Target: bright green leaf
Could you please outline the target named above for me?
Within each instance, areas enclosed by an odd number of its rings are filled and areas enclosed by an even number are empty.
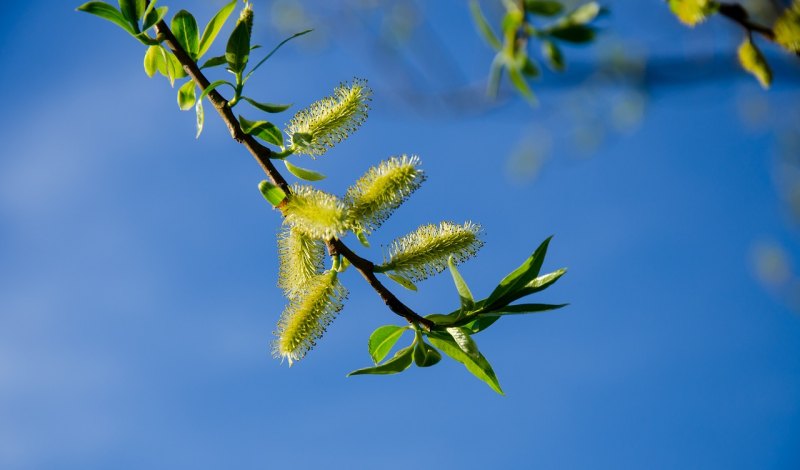
[[[260,61],[254,66],[246,76],[244,80],[246,82],[260,66],[264,63],[278,50],[285,44],[289,41],[293,39],[302,36],[314,30],[309,29],[304,31],[297,33],[287,38],[282,41],[276,46]]]
[[[546,254],[547,248],[552,237],[548,237],[523,264],[504,278],[486,300],[484,304],[490,309],[494,307],[507,305],[511,300],[516,292],[522,289],[531,281],[537,277],[540,270]]]
[[[239,119],[243,132],[254,136],[274,145],[281,147],[283,146],[283,135],[279,128],[273,124],[267,121],[250,121],[240,115]]]
[[[402,335],[409,327],[393,325],[386,325],[378,328],[371,333],[368,343],[369,353],[376,365],[385,358]]]
[[[464,312],[468,312],[474,308],[474,298],[468,286],[460,274],[455,265],[453,256],[451,255],[448,260],[448,267],[450,271],[460,299],[461,309]]]
[[[520,93],[528,102],[532,104],[536,104],[536,98],[523,75],[518,69],[509,69],[508,71],[510,80],[515,87]]]
[[[77,8],[78,11],[86,12],[107,20],[115,24],[131,34],[135,34],[134,30],[122,14],[122,13],[112,6],[106,3],[98,1],[92,1],[82,5]]]
[[[441,361],[441,355],[437,350],[420,339],[416,343],[413,354],[414,363],[419,367],[430,367]]]
[[[249,60],[250,46],[250,32],[246,22],[239,22],[234,29],[227,43],[225,56],[231,72],[238,74],[243,72]]]
[[[264,180],[259,183],[259,189],[263,197],[274,206],[278,206],[285,200],[287,196],[285,192],[279,187],[265,180]]]
[[[219,66],[219,65],[223,65],[227,63],[227,61],[224,55],[212,57],[207,60],[202,64],[200,68],[202,69]]]
[[[511,299],[510,302],[522,297],[541,291],[545,289],[557,281],[562,276],[567,272],[566,267],[536,278],[527,284],[524,288],[517,291]]]
[[[393,374],[401,372],[407,369],[412,363],[413,346],[409,346],[397,352],[393,358],[381,365],[373,367],[360,369],[349,373],[347,376],[371,374]]]
[[[264,103],[258,102],[250,98],[242,96],[242,100],[243,99],[255,107],[263,111],[270,113],[279,113],[287,109],[293,105],[289,104],[282,104]]]
[[[481,314],[481,316],[499,316],[519,314],[536,313],[559,309],[569,305],[567,304],[542,304],[532,303],[530,304],[526,304],[508,305],[498,309],[497,311],[491,311]]]
[[[502,45],[492,29],[482,11],[478,0],[470,0],[470,11],[474,21],[479,31],[489,45],[494,49],[498,51],[501,49]]]
[[[158,46],[149,46],[144,57],[144,68],[146,73],[149,77],[153,77],[158,68],[158,60],[162,57],[159,51],[160,47]]]
[[[354,232],[358,240],[364,247],[369,248],[370,244],[365,233],[360,230],[356,230],[358,231]]]
[[[202,57],[207,52],[226,21],[234,9],[237,2],[237,0],[233,0],[221,8],[214,17],[209,21],[204,30],[198,46],[197,57]]]
[[[284,160],[284,163],[288,171],[298,178],[308,181],[319,181],[325,179],[325,175],[317,172],[296,166],[292,164],[287,160]]]
[[[141,1],[143,5],[143,0],[119,0],[120,11],[122,15],[129,23],[133,28],[136,33],[140,32],[138,22],[139,24],[139,14],[144,11],[139,11],[137,15],[137,8]]]
[[[175,16],[171,23],[171,28],[173,33],[184,50],[188,53],[190,57],[195,58],[198,50],[198,27],[195,19],[187,10],[180,10]]]
[[[459,327],[448,327],[446,330],[458,346],[467,354],[471,356],[476,357],[480,354],[476,344],[472,339],[469,331]]]
[[[463,364],[467,369],[471,373],[491,387],[493,390],[502,395],[504,394],[500,386],[497,378],[491,366],[484,356],[478,352],[477,356],[472,356],[464,352],[451,338],[434,334],[430,334],[428,337],[433,346],[434,346],[455,360]]]
[[[215,89],[222,85],[227,85],[235,89],[235,85],[225,80],[219,80],[212,82],[209,86],[204,89],[198,99],[199,102]]]
[[[384,273],[387,277],[400,285],[405,288],[412,291],[418,291],[417,286],[409,279],[401,275],[394,273]]]
[[[500,316],[486,316],[480,315],[476,319],[462,327],[463,328],[471,332],[473,335],[488,328],[498,320],[499,320]]]
[[[145,16],[145,20],[142,29],[144,31],[146,31],[152,27],[157,23],[163,19],[168,11],[168,7],[164,6],[153,9],[149,9]],[[155,2],[153,2],[149,5],[154,5]]]
[[[177,99],[179,107],[182,111],[190,110],[195,104],[196,99],[195,90],[195,85],[193,81],[189,80],[183,85],[178,89]]]
[[[594,2],[591,2],[580,6],[566,16],[564,19],[572,24],[578,24],[580,25],[588,23],[594,20],[600,13],[601,9],[598,3]]]

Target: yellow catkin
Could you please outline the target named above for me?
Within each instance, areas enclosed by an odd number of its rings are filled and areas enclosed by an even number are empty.
[[[290,196],[283,207],[284,223],[298,228],[314,239],[328,239],[338,237],[347,230],[347,218],[344,204],[335,196],[313,188],[309,186],[299,185],[293,185]]]
[[[365,120],[368,114],[371,91],[367,86],[365,80],[354,79],[352,84],[342,83],[334,91],[333,95],[318,101],[307,108],[298,112],[292,119],[287,126],[286,132],[289,137],[295,153],[309,155],[313,157],[324,154],[327,150],[343,140],[351,133],[358,129]]]
[[[302,359],[308,351],[312,349],[343,306],[343,302],[347,295],[347,290],[339,283],[336,271],[327,271],[310,279],[302,295],[291,301],[282,314],[277,326],[275,334],[277,338],[273,344],[273,354],[278,357],[287,359],[290,366],[296,361]]]
[[[672,11],[680,21],[688,26],[693,27],[698,24],[704,22],[707,18],[718,10],[719,6],[717,2],[710,0],[669,0],[669,5]]]
[[[462,225],[442,221],[438,226],[431,224],[419,227],[416,231],[395,240],[390,244],[388,260],[376,269],[380,271],[393,271],[415,280],[421,280],[443,271],[447,265],[448,258],[452,255],[456,263],[462,262],[474,255],[484,245],[478,236],[481,231],[481,226],[468,221]]]
[[[325,254],[324,245],[320,240],[313,239],[301,230],[290,226],[284,226],[279,233],[278,238],[279,266],[279,280],[278,284],[283,290],[286,296],[291,299],[296,297],[300,294],[311,279],[322,271]]]
[[[738,50],[738,56],[740,63],[744,69],[754,75],[764,89],[769,89],[772,79],[772,73],[769,66],[761,52],[752,42],[750,38],[745,38]]]
[[[400,157],[393,157],[368,170],[347,192],[344,199],[348,214],[349,224],[353,229],[367,233],[379,227],[391,214],[398,207],[415,191],[419,188],[425,178],[423,172],[419,167],[419,158],[415,156],[408,156],[404,155]]]
[[[775,41],[780,45],[789,51],[796,53],[800,52],[800,0],[795,0],[792,6],[786,9],[776,21],[773,28],[775,36]]]

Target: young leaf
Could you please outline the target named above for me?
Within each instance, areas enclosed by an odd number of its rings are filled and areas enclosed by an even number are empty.
[[[531,89],[519,69],[509,68],[508,73],[509,73],[509,77],[512,83],[527,101],[532,104],[536,104],[537,100]]]
[[[291,40],[298,37],[306,34],[312,31],[312,28],[304,31],[297,33],[287,38],[282,41],[276,46],[260,61],[254,66],[246,76],[244,80],[246,82],[261,65],[265,62],[279,49],[286,43]]]
[[[258,102],[248,97],[242,96],[242,100],[243,99],[255,107],[265,112],[272,113],[279,113],[287,109],[293,105],[289,104],[282,104],[264,103]]]
[[[480,7],[478,0],[470,0],[470,11],[474,21],[479,31],[488,44],[497,51],[501,50],[502,45],[489,24]]]
[[[491,387],[495,391],[500,394],[504,395],[497,378],[491,366],[484,356],[478,352],[476,357],[466,353],[449,337],[431,334],[427,337],[434,346],[453,359],[463,364],[467,369],[471,373]]]
[[[190,56],[195,59],[198,51],[198,28],[195,18],[187,10],[180,10],[175,16],[171,23],[171,28],[179,43]]]
[[[190,110],[195,104],[196,99],[195,94],[195,85],[193,81],[189,80],[183,85],[178,89],[177,99],[179,107],[182,111]]]
[[[566,267],[536,278],[530,282],[522,289],[512,296],[510,302],[545,289],[557,281],[562,276],[567,272]]]
[[[402,335],[409,327],[390,325],[386,325],[378,328],[371,333],[368,343],[369,353],[376,365],[386,357],[392,348],[397,342]]]
[[[144,0],[119,0],[119,4],[122,15],[130,24],[136,33],[140,33],[139,26],[139,19],[144,10]]]
[[[280,187],[276,186],[265,180],[264,180],[259,183],[259,189],[263,197],[274,206],[280,205],[286,198],[286,194]]]
[[[146,31],[152,27],[157,23],[163,19],[168,11],[168,7],[164,6],[153,9],[152,7],[156,2],[151,2],[147,12],[145,14],[145,19],[143,24],[142,31]]]
[[[420,338],[416,343],[413,354],[414,363],[419,367],[430,367],[441,361],[441,355],[437,350],[426,343]]]
[[[566,16],[564,19],[572,24],[585,24],[590,22],[596,18],[601,11],[599,4],[595,2],[590,2],[578,7]]]
[[[772,73],[768,63],[763,55],[756,45],[752,41],[748,35],[744,40],[738,49],[738,58],[741,65],[744,69],[756,77],[763,89],[769,89],[772,79]]]
[[[549,35],[567,42],[577,44],[581,44],[589,42],[593,40],[595,36],[595,30],[592,28],[584,25],[574,24],[570,24],[565,26],[555,28],[548,31]]]
[[[474,298],[469,288],[457,269],[452,255],[448,260],[448,267],[451,273],[455,285],[459,295],[462,312],[466,313],[474,308]]]
[[[569,304],[539,304],[533,303],[531,304],[526,304],[508,305],[498,309],[497,311],[491,311],[481,314],[481,316],[498,316],[533,313],[536,313],[558,309],[563,308]]]
[[[298,178],[308,181],[319,181],[325,179],[325,175],[317,172],[296,166],[292,164],[287,160],[284,160],[284,163],[288,171]]]
[[[557,15],[563,11],[563,6],[559,1],[545,0],[525,0],[524,4],[526,12],[536,15],[550,17]]]
[[[559,47],[551,41],[544,40],[542,44],[542,53],[547,60],[549,67],[554,71],[559,72],[563,72],[565,68],[565,64],[563,55]]]
[[[195,105],[196,117],[196,128],[197,126],[196,138],[199,138],[202,132],[204,125],[204,109],[202,104],[202,100],[198,100]]]
[[[214,67],[221,65],[223,65],[227,63],[226,59],[224,55],[212,57],[205,61],[200,67],[202,69]]]
[[[500,316],[488,316],[480,315],[476,319],[462,327],[473,335],[488,328],[500,318]]]
[[[78,7],[77,10],[89,13],[109,21],[115,24],[131,34],[135,34],[135,33],[132,27],[122,14],[122,13],[109,4],[98,1],[91,1]]]
[[[158,46],[149,46],[144,57],[144,68],[147,75],[152,78],[155,73],[158,69],[158,63],[162,56],[159,50],[161,48]]]
[[[346,376],[373,374],[393,374],[401,372],[407,369],[411,365],[414,346],[413,345],[398,351],[392,359],[381,365],[373,367],[360,369],[351,372]]]
[[[445,329],[450,335],[456,344],[467,354],[471,356],[476,357],[480,354],[476,344],[472,339],[468,330],[465,330],[459,327],[450,327]]]
[[[510,302],[509,297],[514,295],[517,291],[525,287],[525,285],[537,277],[540,270],[550,241],[552,237],[548,237],[523,264],[504,278],[486,300],[484,303],[489,309],[496,306],[502,306],[506,305]]]
[[[221,8],[214,17],[209,21],[204,30],[198,46],[197,55],[198,58],[203,56],[207,52],[224,24],[234,9],[237,2],[237,0],[233,0]]]
[[[238,22],[230,36],[227,44],[225,57],[231,71],[236,74],[242,73],[248,63],[250,50],[250,32],[246,22]]]
[[[249,121],[240,115],[239,119],[243,132],[250,134],[276,146],[283,147],[283,134],[275,125],[267,121]]]
[[[198,99],[198,101],[202,101],[202,99],[206,97],[209,93],[218,87],[222,85],[227,85],[235,89],[235,85],[225,80],[218,80],[211,83],[207,88],[203,90]]]
[[[416,286],[412,281],[405,277],[398,274],[388,273],[384,273],[387,277],[400,285],[405,288],[412,291],[416,291],[418,290]]]
[[[354,232],[358,240],[364,247],[369,248],[370,244],[365,233],[363,231],[357,230]]]

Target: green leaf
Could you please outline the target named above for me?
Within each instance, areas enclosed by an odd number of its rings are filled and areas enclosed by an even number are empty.
[[[487,95],[492,98],[496,98],[499,90],[502,73],[506,63],[504,54],[501,52],[496,54],[490,66],[489,76],[487,82]]]
[[[519,69],[511,69],[511,67],[508,71],[510,80],[515,87],[520,93],[528,102],[532,104],[536,104],[536,100],[535,96],[532,91]]]
[[[478,0],[470,0],[470,11],[478,30],[489,45],[498,52],[502,47],[501,43],[495,34],[488,22],[482,11]]]
[[[115,24],[131,34],[135,34],[135,33],[132,27],[122,14],[122,13],[109,4],[98,1],[91,1],[78,7],[77,10],[95,15],[111,22]]]
[[[363,231],[359,230],[355,232],[354,232],[358,240],[364,247],[369,248],[370,244],[365,233]]]
[[[448,266],[460,298],[461,310],[465,313],[473,309],[475,304],[473,296],[468,286],[458,271],[454,262],[454,257],[451,255],[448,260]]]
[[[533,60],[526,56],[524,57],[523,64],[520,70],[524,76],[532,78],[540,76],[540,70],[536,63]]]
[[[255,107],[263,111],[270,113],[279,113],[287,109],[293,105],[289,104],[280,104],[264,103],[258,102],[248,97],[242,96],[242,100],[243,99]]]
[[[196,99],[195,90],[195,85],[193,81],[189,80],[183,85],[178,89],[177,99],[179,107],[182,111],[190,110],[195,104]]]
[[[376,365],[385,358],[402,335],[409,327],[393,325],[386,325],[378,328],[371,333],[368,343],[369,353]]]
[[[308,181],[319,181],[325,179],[325,175],[317,172],[296,166],[292,164],[287,160],[284,160],[284,163],[288,171],[298,178]]]
[[[265,199],[271,204],[276,207],[282,203],[287,197],[285,192],[279,187],[265,180],[264,180],[259,183],[259,189]]]
[[[202,104],[202,100],[198,100],[195,106],[196,116],[196,128],[197,126],[196,138],[199,138],[203,130],[204,124],[204,109]]]
[[[497,378],[490,364],[479,351],[475,357],[466,353],[450,338],[436,334],[429,334],[428,338],[431,344],[453,359],[463,364],[467,369],[471,373],[491,387],[495,391],[500,394],[504,395]]]
[[[138,22],[139,24],[139,19],[144,9],[144,0],[119,0],[120,11],[122,15],[131,25],[136,33],[140,33]],[[141,10],[138,9],[141,4]]]
[[[530,304],[521,304],[504,306],[496,311],[491,311],[481,314],[481,316],[500,316],[520,314],[536,313],[558,309],[563,308],[569,304],[544,304],[532,303]]]
[[[751,38],[747,36],[738,49],[738,58],[743,69],[755,76],[764,90],[769,88],[772,81],[772,72],[767,61],[758,47],[753,43]]]
[[[412,281],[405,277],[401,275],[392,273],[384,273],[387,277],[400,285],[405,288],[412,291],[416,291],[418,290],[416,286]]]
[[[157,23],[163,19],[168,11],[168,7],[164,6],[157,8],[153,9],[149,9],[145,16],[145,20],[142,29],[144,31],[146,31],[152,27]],[[155,2],[153,2],[149,5],[153,6]]]
[[[175,16],[171,23],[171,28],[179,43],[188,54],[194,59],[198,51],[198,27],[195,19],[187,10],[180,10]]]
[[[445,329],[450,335],[456,344],[467,354],[471,356],[476,357],[480,354],[476,344],[472,339],[469,331],[459,327],[449,327]]]
[[[564,20],[572,24],[581,25],[591,22],[601,13],[601,9],[598,3],[594,2],[588,3],[578,7],[566,16]]]
[[[565,68],[565,64],[563,55],[559,47],[551,41],[544,40],[542,44],[542,53],[547,60],[549,67],[556,72],[563,72]]]
[[[522,289],[517,292],[510,301],[512,302],[520,298],[543,290],[556,282],[559,278],[565,274],[567,270],[565,267],[556,271],[538,277],[531,281]]]
[[[273,124],[267,121],[250,121],[240,115],[239,119],[243,132],[252,135],[277,146],[282,147],[283,145],[283,135],[279,128]]]
[[[490,309],[500,306],[505,306],[510,302],[516,292],[522,289],[531,281],[537,277],[540,270],[546,254],[547,248],[552,237],[548,237],[524,263],[504,278],[490,295],[483,303]]]
[[[413,354],[414,363],[419,367],[430,367],[441,361],[441,354],[431,346],[426,343],[420,338],[416,343]]]
[[[144,68],[147,75],[152,78],[158,69],[158,62],[161,57],[159,50],[161,46],[149,46],[144,57]]]
[[[471,332],[473,335],[488,328],[500,318],[500,316],[486,316],[480,315],[476,319],[462,327],[463,328]]]
[[[407,369],[411,365],[414,346],[409,346],[397,352],[393,358],[381,365],[373,367],[360,369],[351,372],[346,376],[373,374],[393,374],[401,372]]]
[[[170,52],[159,46],[159,50],[161,58],[156,60],[157,68],[159,72],[170,80],[170,83],[173,87],[175,79],[184,78],[186,74],[177,58]]]
[[[207,60],[202,64],[200,68],[202,69],[219,66],[219,65],[223,65],[227,63],[227,61],[224,55],[212,57]]]
[[[559,1],[541,0],[525,0],[524,4],[527,12],[536,15],[550,17],[557,15],[563,11],[563,6]]]
[[[207,52],[226,21],[236,6],[237,0],[233,0],[221,8],[214,17],[209,21],[204,30],[198,46],[197,57],[202,57]]]
[[[594,39],[595,35],[594,29],[590,27],[582,25],[567,25],[565,26],[556,28],[548,31],[549,35],[558,39],[571,43],[580,44],[590,42]]]
[[[209,86],[203,90],[201,94],[198,99],[199,102],[215,89],[222,85],[227,85],[235,89],[235,85],[225,80],[218,80],[209,84]]]
[[[287,38],[282,41],[276,46],[260,61],[254,66],[246,76],[244,80],[246,82],[261,65],[265,62],[278,50],[285,44],[289,41],[293,39],[302,36],[314,30],[309,29],[304,31],[297,33]]]
[[[243,72],[249,60],[250,46],[250,32],[246,23],[242,21],[238,23],[231,34],[227,43],[225,57],[231,71],[237,75]]]

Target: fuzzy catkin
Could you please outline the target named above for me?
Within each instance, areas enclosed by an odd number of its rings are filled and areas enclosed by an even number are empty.
[[[301,230],[311,237],[324,240],[338,237],[346,231],[347,227],[346,209],[343,203],[335,196],[313,188],[309,186],[299,185],[292,185],[291,194],[283,208],[284,222]]]
[[[400,157],[393,157],[368,170],[346,193],[344,200],[348,213],[348,225],[355,230],[368,233],[377,228],[415,191],[421,186],[425,179],[423,172],[419,167],[420,162],[417,156],[408,156],[404,155]]]
[[[322,240],[314,239],[298,228],[284,225],[279,233],[278,238],[279,270],[279,279],[278,284],[288,299],[292,299],[300,295],[307,284],[314,276],[322,272],[325,250]]]
[[[456,263],[462,262],[471,257],[484,245],[479,236],[482,227],[469,221],[461,225],[442,221],[438,226],[431,224],[422,226],[413,232],[393,241],[390,246],[388,260],[376,269],[382,271],[394,271],[417,281],[425,279],[432,275],[440,273],[446,268],[448,259],[452,255]]]
[[[347,291],[338,281],[337,273],[331,270],[315,276],[309,280],[302,295],[290,301],[280,318],[275,332],[276,338],[273,344],[273,354],[278,357],[287,359],[290,366],[296,361],[302,359],[308,351],[312,349],[343,306],[343,302],[347,295]]]
[[[307,108],[300,111],[293,117],[287,126],[286,132],[290,139],[290,144],[295,153],[308,155],[313,157],[321,155],[359,128],[366,119],[368,114],[371,91],[363,79],[354,79],[352,84],[342,83],[335,89],[333,94],[314,103]]]

